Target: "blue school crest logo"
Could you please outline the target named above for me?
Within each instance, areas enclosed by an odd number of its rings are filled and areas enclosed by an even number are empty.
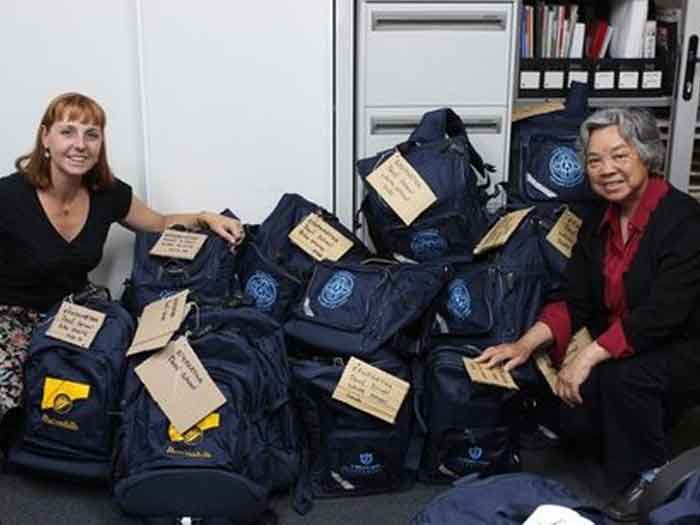
[[[245,287],[245,294],[250,297],[255,301],[255,305],[257,309],[264,311],[270,310],[277,300],[278,294],[278,282],[270,274],[256,270],[248,280]]]
[[[455,279],[448,285],[448,299],[447,308],[449,313],[454,317],[461,320],[466,319],[472,312],[471,296],[470,295],[469,290],[464,280],[460,279]]]
[[[549,167],[551,179],[556,185],[567,188],[571,188],[580,184],[583,180],[583,169],[575,152],[570,147],[557,147],[553,152],[550,158]]]
[[[337,271],[332,276],[325,284],[318,298],[319,303],[324,307],[330,309],[335,309],[345,304],[352,295],[355,281],[355,278],[352,273],[345,271]]]
[[[482,457],[483,453],[483,449],[480,447],[474,446],[476,447],[470,447],[468,450],[468,454],[470,459],[475,461],[480,459]]]
[[[360,454],[360,461],[362,465],[367,466],[372,464],[374,460],[373,455],[372,453],[366,452],[368,453],[364,453]]]
[[[437,229],[429,229],[416,232],[411,241],[410,248],[416,259],[421,260],[429,260],[437,258],[443,255],[447,249],[447,243],[440,233]]]

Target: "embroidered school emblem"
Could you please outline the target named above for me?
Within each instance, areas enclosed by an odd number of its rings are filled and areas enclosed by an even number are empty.
[[[447,243],[440,233],[437,229],[429,229],[416,232],[411,241],[410,248],[416,259],[421,260],[428,260],[437,258],[443,255],[447,249]]]
[[[472,312],[472,302],[468,287],[463,279],[455,279],[448,285],[448,299],[447,308],[449,313],[454,317],[461,320],[466,319]]]
[[[252,298],[255,302],[255,306],[259,310],[265,311],[270,310],[277,300],[278,294],[278,281],[266,272],[256,271],[248,280],[245,287],[245,294]]]
[[[583,169],[575,152],[570,147],[557,147],[553,152],[550,158],[549,167],[552,182],[561,187],[570,188],[577,186],[583,181]]]
[[[325,284],[318,298],[319,303],[324,307],[330,309],[335,309],[345,304],[351,296],[354,288],[355,278],[352,273],[345,271],[337,271],[332,276]]]
[[[475,460],[479,460],[483,454],[483,449],[480,447],[470,447],[468,450],[468,454],[470,459]]]

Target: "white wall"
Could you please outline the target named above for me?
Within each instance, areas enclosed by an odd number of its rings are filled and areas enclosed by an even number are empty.
[[[108,119],[106,132],[109,160],[116,175],[132,185],[137,193],[142,194],[144,185],[144,174],[140,108],[138,93],[134,5],[132,0],[111,0],[107,3],[88,0],[58,0],[49,2],[36,0],[1,0],[0,5],[0,69],[3,73],[0,119],[2,130],[0,145],[0,172],[4,175],[14,172],[14,160],[31,149],[42,114],[53,97],[67,91],[80,91],[96,99],[106,110]],[[96,282],[107,283],[115,293],[130,268],[132,234],[117,226],[111,231],[103,262],[94,275]]]
[[[4,72],[0,112],[3,134],[0,146],[0,173],[11,174],[15,158],[29,150],[41,116],[51,98],[65,91],[79,91],[94,97],[108,112],[107,141],[109,160],[116,175],[132,185],[136,193],[161,212],[233,209],[248,223],[263,220],[284,192],[298,192],[326,207],[333,209],[333,2],[326,0],[279,0],[244,3],[219,0],[51,0],[1,0],[0,5],[0,70]],[[98,282],[108,284],[116,295],[130,268],[133,235],[116,225],[111,231],[103,262],[92,277]]]

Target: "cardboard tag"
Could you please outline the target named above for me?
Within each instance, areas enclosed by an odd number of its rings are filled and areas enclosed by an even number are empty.
[[[207,239],[207,235],[170,229],[166,229],[152,248],[149,253],[153,255],[190,260],[194,259],[197,254]]]
[[[572,338],[566,350],[564,359],[561,368],[565,368],[575,357],[578,352],[593,342],[593,339],[586,327],[582,327]]]
[[[546,350],[539,350],[535,355],[535,364],[541,372],[550,387],[552,392],[556,394],[555,387],[558,372],[554,367]]]
[[[579,230],[583,221],[567,208],[561,215],[546,237],[546,240],[550,243],[567,258],[571,258],[573,248],[576,243]]]
[[[541,103],[524,105],[513,108],[512,117],[512,123],[530,117],[548,113],[565,109],[564,104],[560,102],[550,101]]]
[[[525,217],[535,207],[528,208],[511,212],[501,217],[479,242],[472,252],[476,255],[480,254],[488,250],[504,245]]]
[[[211,378],[199,359],[184,337],[170,343],[164,350],[154,354],[135,368],[136,373],[152,397],[163,411],[178,432],[182,434],[226,402],[225,398]]]
[[[409,383],[351,356],[331,397],[335,399],[392,424],[394,423],[398,412],[410,387]]]
[[[390,207],[402,220],[408,226],[425,210],[433,204],[437,199],[434,193],[416,170],[405,160],[401,154],[397,151],[369,175],[366,180],[371,185]]]
[[[288,235],[289,239],[296,245],[312,257],[318,261],[329,260],[336,262],[352,247],[353,241],[349,240],[315,213],[311,213],[304,218]]]
[[[105,319],[105,314],[80,305],[68,302],[63,302],[60,307],[46,333],[50,337],[70,343],[85,349],[89,348],[102,325]]]
[[[466,371],[473,382],[487,384],[518,390],[519,388],[514,381],[510,372],[507,372],[500,366],[492,368],[486,368],[482,363],[477,363],[472,359],[464,357],[463,360]]]
[[[180,326],[189,311],[187,300],[189,290],[184,290],[175,294],[153,302],[145,307],[139,319],[136,332],[126,355],[132,355],[137,353],[161,348],[166,345],[174,333]]]

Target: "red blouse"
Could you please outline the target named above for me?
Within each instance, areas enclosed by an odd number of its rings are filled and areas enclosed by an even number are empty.
[[[608,315],[609,328],[597,338],[597,343],[604,348],[615,358],[622,358],[633,354],[634,350],[627,341],[621,320],[628,313],[623,277],[633,260],[651,214],[668,191],[669,187],[667,182],[661,178],[651,177],[636,211],[628,223],[628,238],[626,243],[623,242],[620,220],[620,206],[611,203],[608,207],[599,227],[599,231],[607,230],[605,241],[605,254],[603,262],[604,292],[604,300]],[[548,325],[554,336],[554,344],[550,350],[551,357],[557,365],[561,364],[571,337],[571,320],[567,305],[562,301],[546,304],[538,319]]]

